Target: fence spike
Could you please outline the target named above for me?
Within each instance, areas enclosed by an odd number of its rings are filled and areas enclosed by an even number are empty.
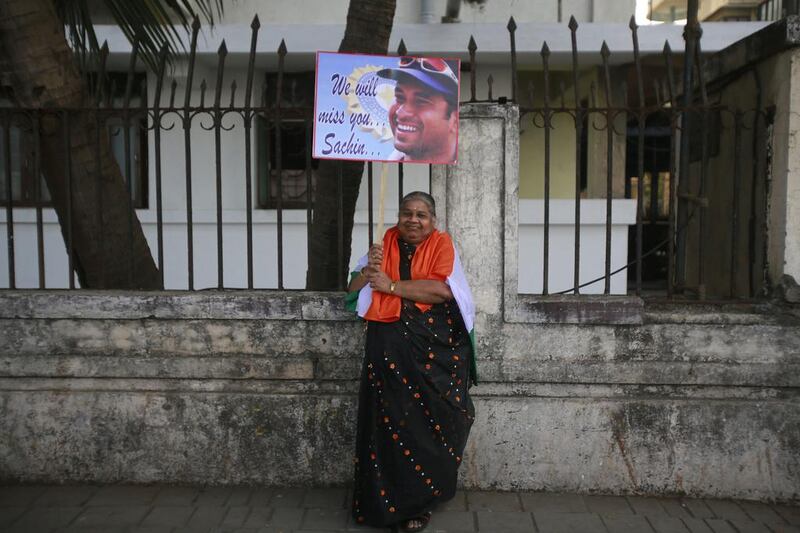
[[[403,39],[401,38],[397,51],[398,56],[405,56],[409,53]]]
[[[233,109],[235,105],[235,96],[237,88],[237,84],[235,79],[234,79],[231,84],[231,88],[230,103],[229,108]]]
[[[631,30],[633,47],[634,61],[636,73],[639,102],[639,106],[643,109],[645,106],[644,85],[642,71],[638,35],[638,26],[635,20],[635,16],[632,16],[630,20],[629,26]]]
[[[244,107],[249,108],[251,104],[252,90],[254,75],[254,67],[258,32],[260,28],[260,21],[256,13],[251,24],[251,42],[248,60],[248,65],[245,92],[245,98]]]
[[[166,67],[166,63],[168,51],[168,47],[166,43],[162,45],[159,54],[159,59],[157,77],[157,81],[155,90],[154,105],[156,108],[160,107],[161,95],[163,88],[163,84]]]
[[[493,81],[493,77],[490,73],[487,79],[488,89],[488,100],[491,102],[493,99],[492,95]]]
[[[282,94],[285,56],[286,56],[287,50],[284,40],[282,38],[278,51],[278,68],[276,85],[275,102],[277,107],[280,107]]]
[[[201,82],[200,87],[201,91],[200,100],[200,106],[201,108],[205,107],[205,94],[207,86],[206,81],[204,78]]]
[[[474,38],[471,34],[468,45],[468,49],[470,57],[470,102],[476,102],[476,80],[477,72],[476,57],[477,45]]]
[[[98,57],[98,65],[95,92],[95,106],[98,107],[101,103],[103,94],[105,90],[105,85],[104,81],[105,77],[107,59],[109,52],[108,44],[106,39],[101,47]]]
[[[189,60],[186,85],[185,89],[184,108],[188,110],[190,105],[194,70],[197,46],[197,39],[200,27],[199,17],[195,14],[192,25],[192,34],[190,48]]]
[[[517,57],[515,37],[515,33],[517,26],[513,17],[511,16],[507,25],[507,28],[509,32],[511,60],[511,101],[516,103],[517,99],[518,74],[517,69]]]
[[[177,82],[174,78],[171,83],[170,92],[169,106],[170,108],[174,108],[174,103],[177,87]]]
[[[123,108],[128,110],[130,103],[130,99],[132,95],[133,82],[138,53],[140,44],[138,39],[136,39],[133,44],[127,72],[125,94],[124,92]]]
[[[221,102],[222,82],[223,84],[225,60],[228,52],[225,40],[223,39],[218,51],[218,61],[217,78],[215,87],[214,104],[215,108],[219,108]]]

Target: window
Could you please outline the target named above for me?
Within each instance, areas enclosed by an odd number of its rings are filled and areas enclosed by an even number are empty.
[[[34,173],[35,159],[35,141],[31,124],[16,124],[12,122],[9,130],[10,154],[5,153],[5,130],[0,122],[0,205],[5,205],[7,201],[6,192],[7,188],[5,172],[6,158],[10,156],[12,196],[13,205],[18,207],[51,206],[51,199],[44,179],[40,175],[39,192],[36,186]],[[147,208],[147,118],[133,114],[128,122],[130,149],[130,171],[133,201],[135,208]],[[107,79],[107,103],[114,106],[117,110],[105,116],[105,123],[112,152],[119,165],[122,176],[126,180],[124,120],[121,112],[128,74],[120,73],[109,73]],[[134,75],[130,108],[136,112],[142,105],[141,98],[146,92],[146,75],[142,73]],[[0,91],[0,108],[14,108],[9,91]]]
[[[297,117],[299,112],[301,116],[310,116],[313,109],[314,72],[284,73],[281,103],[281,109],[287,110],[286,117],[281,119],[280,134],[280,157],[281,169],[280,178],[281,207],[289,209],[306,209],[313,201],[318,161],[312,159],[310,172],[311,188],[309,189],[307,170],[307,162],[311,146],[312,123]],[[274,120],[259,115],[256,119],[256,131],[258,179],[258,208],[276,209],[279,190],[277,147],[277,125]],[[277,74],[269,73],[266,78],[265,104],[271,108],[275,102]]]

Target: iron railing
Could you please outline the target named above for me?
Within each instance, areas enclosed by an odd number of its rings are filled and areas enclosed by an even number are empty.
[[[763,21],[775,21],[790,15],[795,15],[800,14],[800,0],[763,0],[758,7],[758,20]]]
[[[581,288],[603,281],[603,293],[610,294],[613,275],[630,269],[629,291],[638,295],[657,290],[667,295],[694,294],[699,297],[753,297],[764,291],[763,199],[770,114],[759,108],[744,110],[711,101],[703,69],[699,33],[687,32],[687,53],[679,66],[667,42],[659,68],[646,71],[639,51],[638,28],[631,19],[632,66],[613,67],[612,52],[604,42],[596,65],[582,68],[579,61],[577,21],[570,19],[571,69],[556,91],[548,44],[542,45],[539,64],[519,64],[515,36],[517,27],[512,17],[508,25],[511,102],[520,105],[522,121],[541,132],[543,184],[542,295],[554,292],[581,294]],[[182,106],[176,80],[168,82],[165,55],[160,59],[151,105],[143,91],[138,106],[131,105],[133,81],[138,69],[136,44],[132,48],[122,105],[115,105],[105,84],[107,45],[97,57],[95,73],[87,74],[95,89],[81,109],[29,109],[10,107],[0,109],[3,138],[4,170],[8,273],[7,287],[16,288],[15,233],[15,196],[12,180],[12,130],[24,131],[32,140],[32,176],[39,177],[41,124],[45,118],[67,125],[77,114],[89,115],[98,125],[120,123],[125,156],[121,166],[132,197],[131,124],[144,124],[152,137],[156,255],[163,288],[166,257],[175,250],[164,250],[164,132],[183,130],[183,161],[179,166],[168,156],[172,171],[183,166],[186,229],[186,288],[195,289],[194,181],[192,164],[208,156],[198,152],[193,133],[198,128],[213,134],[213,160],[217,288],[226,288],[224,273],[226,260],[246,263],[246,288],[264,287],[254,281],[254,270],[273,260],[278,270],[273,288],[284,289],[285,212],[283,194],[282,125],[304,123],[307,143],[304,156],[306,240],[311,245],[313,202],[313,175],[310,148],[313,113],[311,102],[287,102],[284,42],[275,53],[278,67],[272,82],[257,87],[255,63],[259,23],[254,19],[243,98],[239,98],[236,81],[226,82],[227,49],[224,40],[218,51],[212,103],[207,102],[208,83],[202,79],[198,99],[194,92],[198,23],[193,25]],[[549,287],[552,243],[551,224],[553,146],[557,117],[571,117],[575,140],[572,286],[565,289]],[[585,162],[588,136],[599,132],[605,139],[605,192],[597,197],[605,201],[604,255],[592,259],[603,266],[602,275],[590,280],[581,276],[582,201],[588,172]],[[253,128],[260,119],[275,130],[274,155],[266,154],[268,174],[277,180],[275,200],[276,247],[269,255],[258,257],[254,250]],[[235,128],[243,128],[243,137],[233,139],[243,145],[245,254],[240,258],[226,255],[223,193],[227,174],[222,164],[234,166],[223,154],[223,140]],[[635,198],[636,215],[630,238],[631,252],[623,265],[612,264],[612,225],[615,197]],[[709,231],[709,208],[719,215],[722,203],[729,202],[725,217],[730,226],[727,266],[709,273],[709,242],[719,236]],[[35,233],[39,288],[46,288],[42,190],[35,178]],[[735,148],[732,175],[711,174],[719,155],[711,152],[720,144],[719,137]],[[477,43],[472,37],[467,45],[469,78],[468,102],[477,102],[478,81]],[[618,194],[615,151],[622,136],[627,149],[624,195]],[[71,211],[67,209],[64,236],[68,255],[69,287],[75,288]],[[366,172],[368,193],[367,244],[373,241],[373,167],[368,163]],[[667,266],[654,285],[646,279],[647,261],[659,255]],[[708,278],[728,277],[727,291],[708,290]],[[337,260],[343,262],[343,222],[339,209]],[[535,73],[541,82],[532,81],[520,95],[520,74]],[[648,163],[650,157],[661,160],[664,178],[658,178]],[[749,210],[742,210],[743,190],[749,185],[751,193]],[[586,89],[582,81],[587,70],[598,74]],[[613,88],[619,75],[629,80],[619,92]],[[404,168],[399,166],[399,198],[403,193]],[[64,171],[68,182],[73,162],[66,158]],[[668,205],[666,217],[657,217],[658,205]],[[745,136],[752,143],[752,151],[744,158]],[[488,101],[493,101],[491,76],[487,77]],[[748,269],[747,284],[740,281],[742,264]],[[659,138],[661,154],[647,144]],[[749,247],[745,255],[740,249],[744,234]],[[102,194],[98,193],[97,210],[103,210]],[[408,53],[402,40],[397,54]],[[69,135],[63,140],[69,154]],[[662,228],[663,239],[652,228]],[[645,178],[650,167],[650,187]],[[710,183],[717,196],[709,195]],[[675,72],[683,73],[681,84]]]

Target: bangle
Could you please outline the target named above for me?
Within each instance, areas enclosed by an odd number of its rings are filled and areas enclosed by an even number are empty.
[[[394,293],[396,288],[397,282],[398,281],[393,281],[390,283],[389,292],[390,293]]]

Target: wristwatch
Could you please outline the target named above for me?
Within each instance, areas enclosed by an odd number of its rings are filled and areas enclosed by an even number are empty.
[[[393,281],[390,283],[389,292],[390,293],[394,293],[396,288],[397,282],[398,281]]]

